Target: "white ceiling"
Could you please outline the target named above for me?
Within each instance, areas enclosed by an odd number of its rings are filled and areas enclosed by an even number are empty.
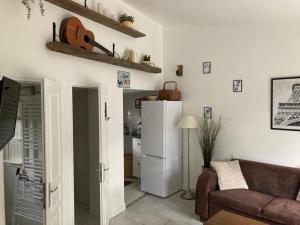
[[[244,25],[248,23],[255,24],[265,23],[268,24],[299,24],[300,27],[300,0],[123,0],[133,7],[139,10],[145,14],[153,18],[154,20],[163,24],[188,24],[192,25],[196,24],[221,25],[230,23]]]

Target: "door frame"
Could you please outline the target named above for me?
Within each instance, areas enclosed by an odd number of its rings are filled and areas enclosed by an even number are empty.
[[[101,104],[100,108],[103,104],[105,100],[102,95],[104,94],[103,90],[107,87],[102,83],[93,83],[87,82],[69,81],[69,95],[70,103],[69,107],[70,111],[69,124],[69,130],[70,138],[69,143],[71,151],[69,153],[70,160],[72,160],[72,167],[70,175],[70,185],[73,185],[68,187],[69,193],[69,198],[71,202],[72,206],[72,216],[73,224],[75,224],[75,201],[74,178],[74,166],[73,162],[74,158],[74,154],[73,137],[74,137],[73,130],[73,88],[79,88],[96,89],[101,92],[97,94]],[[103,179],[109,180],[109,177],[104,179],[105,173],[107,169],[105,164],[110,162],[106,162],[102,157],[104,155],[108,156],[108,142],[107,144],[108,136],[108,132],[103,132],[104,126],[107,122],[105,118],[102,114],[103,108],[99,113],[99,146],[101,146],[99,150],[100,162],[103,165],[101,173]],[[108,184],[106,183],[100,182],[100,213],[101,212],[105,212],[103,216],[100,214],[100,225],[108,225],[110,219],[108,202],[107,196],[108,196],[107,190],[109,190],[104,186]],[[107,143],[106,147],[103,147],[103,142]],[[104,205],[104,208],[101,209]]]

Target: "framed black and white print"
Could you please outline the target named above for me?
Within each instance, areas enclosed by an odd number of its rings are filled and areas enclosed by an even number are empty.
[[[243,82],[242,80],[233,80],[233,92],[242,92],[243,90],[243,86],[242,88]]]
[[[203,74],[210,74],[211,72],[211,62],[203,62]]]
[[[212,117],[212,107],[204,107],[204,118],[207,119],[211,119]]]
[[[284,78],[273,78],[271,81],[271,129],[285,130],[300,131],[300,77],[286,77]]]

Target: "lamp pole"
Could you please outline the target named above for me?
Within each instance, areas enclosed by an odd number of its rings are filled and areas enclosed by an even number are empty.
[[[195,194],[191,191],[190,184],[190,142],[190,131],[191,127],[193,129],[197,128],[197,122],[194,116],[188,115],[186,115],[182,117],[178,125],[178,127],[183,129],[187,129],[187,146],[188,150],[187,154],[188,178],[188,185],[187,190],[184,191],[181,195],[182,198],[187,200],[191,200],[195,199]]]
[[[184,192],[181,196],[182,198],[187,200],[191,200],[195,199],[195,197],[194,192],[193,194],[190,188],[190,147],[189,140],[190,142],[189,138],[190,128],[187,128],[188,144],[188,158],[187,156],[188,160],[188,190]]]

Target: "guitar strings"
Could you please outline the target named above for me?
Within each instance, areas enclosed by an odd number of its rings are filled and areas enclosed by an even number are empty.
[[[115,55],[117,56],[117,58],[121,59],[121,58],[118,52],[115,51]],[[58,38],[63,39],[60,35],[56,34],[55,34]],[[114,56],[114,57],[115,57],[116,56]]]

